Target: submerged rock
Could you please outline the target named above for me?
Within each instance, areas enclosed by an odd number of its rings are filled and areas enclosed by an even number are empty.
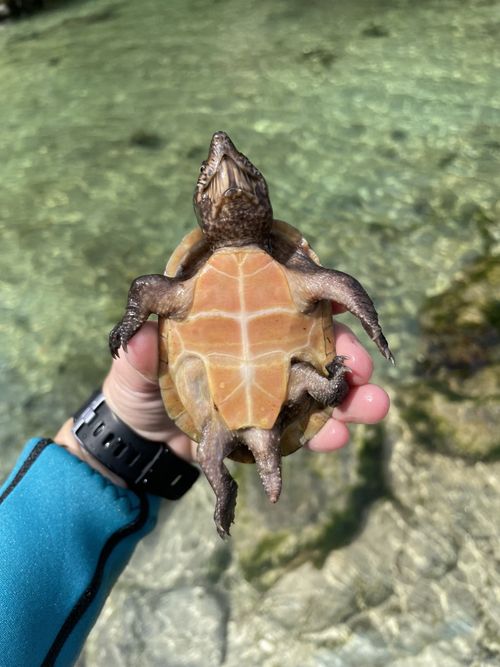
[[[361,531],[366,511],[373,502],[388,494],[383,474],[384,446],[384,430],[382,426],[358,429],[351,446],[337,453],[335,457],[302,451],[284,459],[284,492],[276,506],[270,506],[259,485],[254,466],[246,466],[239,470],[238,480],[241,485],[241,519],[234,529],[234,549],[245,578],[262,591],[267,588],[285,572],[309,561],[319,567],[331,551],[350,542]]]
[[[310,557],[286,559],[283,546],[286,542],[284,526],[282,539],[271,549],[271,532],[265,567],[273,576],[261,575],[249,581],[246,559],[253,557],[250,531],[235,530],[231,542],[222,542],[211,527],[208,484],[200,483],[139,547],[129,567],[116,587],[87,644],[79,666],[114,664],[189,665],[193,667],[293,667],[305,665],[317,667],[454,667],[460,665],[495,666],[500,658],[498,602],[500,595],[500,580],[494,555],[500,527],[500,513],[491,511],[500,496],[500,463],[470,463],[425,450],[415,440],[410,429],[393,410],[384,448],[392,453],[384,475],[392,494],[379,498],[365,517],[366,523],[353,538],[322,552],[320,562]],[[298,522],[296,539],[322,528]],[[255,518],[253,527],[259,540],[258,522]],[[273,548],[282,556],[273,561]],[[189,531],[184,527],[189,516]]]
[[[498,295],[498,287],[500,283],[500,267],[499,258],[491,254],[479,258],[469,265],[455,281],[442,293],[428,299],[420,313],[419,319],[425,351],[416,369],[417,375],[425,378],[429,377],[448,384],[451,390],[459,390],[463,380],[474,375],[486,366],[500,363],[500,301]]]
[[[498,436],[498,425],[500,421],[500,304],[497,287],[500,283],[500,265],[496,256],[485,256],[475,261],[442,293],[429,299],[422,309],[419,319],[424,350],[416,368],[416,381],[402,392],[399,399],[403,406],[403,416],[425,446],[443,453],[462,456],[468,459],[483,460],[500,457],[500,442]]]

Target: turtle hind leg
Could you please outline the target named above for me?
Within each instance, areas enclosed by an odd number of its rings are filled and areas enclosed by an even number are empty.
[[[288,402],[293,405],[302,401],[306,393],[322,406],[335,406],[341,404],[349,390],[349,386],[344,376],[351,371],[344,363],[346,357],[337,355],[326,367],[328,377],[324,376],[308,363],[304,362],[299,362],[292,364],[290,375]]]
[[[216,496],[216,503],[214,515],[214,519],[219,535],[223,538],[230,533],[230,527],[234,519],[237,491],[237,484],[222,461],[231,453],[235,446],[235,442],[232,433],[217,419],[213,418],[205,426],[197,451],[197,459]]]
[[[189,411],[195,425],[201,436],[197,449],[197,460],[216,496],[214,518],[219,535],[224,538],[229,532],[234,516],[237,492],[237,485],[224,464],[224,460],[234,449],[237,443],[232,432],[225,425],[214,409],[210,396],[210,389],[204,363],[199,357],[193,355],[185,358],[183,363],[182,372],[177,375],[177,387],[182,397],[183,404],[190,406]]]
[[[349,392],[349,386],[347,381],[345,378],[346,374],[351,373],[351,369],[343,363],[348,357],[341,355],[334,356],[334,360],[325,366],[328,373],[329,388],[330,396],[327,405],[334,406],[341,404]]]
[[[271,502],[276,503],[280,495],[282,483],[281,474],[281,462],[280,439],[277,429],[270,429],[248,428],[238,432],[238,436],[250,450],[254,456],[257,469],[266,493]]]

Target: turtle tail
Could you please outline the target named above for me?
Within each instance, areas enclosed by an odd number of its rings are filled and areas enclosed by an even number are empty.
[[[254,457],[258,472],[267,496],[272,503],[276,503],[279,498],[282,486],[281,469],[281,455],[279,437],[278,433],[273,429],[269,430],[256,428],[250,428],[239,431],[238,435],[251,451]]]

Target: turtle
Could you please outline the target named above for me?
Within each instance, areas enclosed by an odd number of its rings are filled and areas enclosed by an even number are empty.
[[[394,363],[394,358],[382,330],[374,304],[362,285],[351,275],[324,267],[298,229],[274,218],[266,181],[259,170],[236,148],[228,134],[220,130],[212,136],[207,159],[202,162],[193,200],[199,227],[188,234],[176,248],[166,266],[165,273],[140,276],[132,282],[124,315],[109,334],[109,348],[114,358],[153,312],[159,318],[159,383],[167,413],[197,444],[197,460],[216,496],[214,519],[220,537],[228,535],[235,516],[237,485],[224,462],[226,458],[255,464],[266,494],[271,502],[277,502],[282,486],[281,459],[307,442],[324,424],[334,408],[344,400],[348,392],[346,357],[336,355],[331,302],[336,302],[356,316],[384,357]]]

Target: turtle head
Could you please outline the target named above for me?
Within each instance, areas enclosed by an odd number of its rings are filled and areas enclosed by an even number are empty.
[[[266,181],[250,160],[237,150],[227,134],[220,131],[213,134],[207,159],[202,164],[194,195],[194,207],[200,225],[210,245],[214,248],[234,245],[239,246],[254,243],[261,245],[265,243],[270,233],[273,217]]]

